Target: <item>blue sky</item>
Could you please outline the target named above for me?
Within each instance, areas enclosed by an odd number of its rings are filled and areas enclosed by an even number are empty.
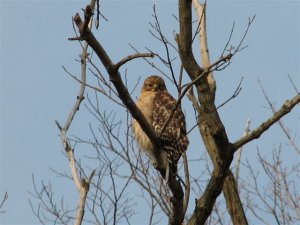
[[[71,42],[66,39],[74,36],[71,20],[73,15],[86,5],[87,1],[11,1],[1,0],[1,131],[1,176],[0,197],[7,191],[10,196],[4,208],[8,213],[1,214],[1,224],[37,224],[37,220],[31,212],[28,202],[29,193],[32,189],[32,174],[39,180],[52,181],[57,191],[65,194],[66,198],[76,196],[75,188],[72,183],[58,177],[50,171],[50,167],[61,171],[68,171],[68,163],[63,155],[59,136],[54,121],[64,121],[77,95],[78,84],[64,73],[62,64],[75,74],[79,74],[80,66],[75,60],[81,52],[78,42]],[[236,25],[233,37],[233,44],[237,44],[246,27],[249,17],[256,15],[255,21],[251,27],[245,41],[247,48],[236,55],[232,63],[226,70],[215,73],[217,84],[217,105],[230,97],[243,75],[243,89],[240,96],[221,109],[220,114],[231,141],[235,141],[241,135],[247,118],[251,118],[251,127],[254,128],[270,116],[272,112],[265,108],[266,104],[256,79],[259,78],[273,102],[279,107],[286,99],[293,97],[295,93],[291,86],[287,74],[291,76],[297,86],[300,87],[299,10],[299,1],[240,1],[209,1],[207,21],[209,44],[212,62],[218,58],[226,42],[234,20]],[[174,30],[178,32],[178,27],[171,14],[177,14],[177,1],[101,1],[102,12],[110,22],[101,21],[100,30],[94,32],[115,62],[134,52],[127,44],[132,43],[143,52],[146,46],[164,55],[162,46],[148,33],[154,2],[165,34],[172,40]],[[258,140],[245,147],[245,156],[251,160],[256,161],[256,146],[260,146],[262,153],[267,155],[271,151],[274,144],[282,143],[288,149],[287,141],[277,124]],[[128,75],[137,80],[140,75],[143,79],[150,74],[158,73],[141,59],[128,64]],[[90,119],[86,112],[79,111],[70,133],[88,138],[88,123]],[[287,126],[291,129],[299,145],[299,106],[283,120]],[[197,132],[192,132],[189,157],[196,157]],[[192,111],[186,98],[184,104],[187,115]],[[193,126],[194,120],[188,118],[188,127]],[[140,84],[137,91],[133,92],[133,98],[139,95]],[[176,90],[169,88],[174,96]],[[289,158],[288,152],[284,157]],[[138,218],[137,223],[142,219]]]

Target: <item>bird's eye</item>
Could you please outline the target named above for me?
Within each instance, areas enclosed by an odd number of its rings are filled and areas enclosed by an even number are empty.
[[[152,87],[152,84],[148,84],[149,87]]]

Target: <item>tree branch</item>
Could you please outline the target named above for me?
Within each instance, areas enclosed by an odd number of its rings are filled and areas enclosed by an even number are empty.
[[[278,111],[274,113],[274,115],[264,122],[258,127],[254,130],[250,132],[245,136],[238,140],[233,144],[233,150],[235,151],[240,148],[240,147],[253,140],[258,138],[275,123],[281,118],[292,110],[300,101],[300,93],[290,100],[287,100]]]
[[[77,212],[74,225],[81,225],[81,224],[83,220],[85,209],[84,211],[85,207],[86,200],[90,185],[92,179],[95,173],[95,170],[93,170],[91,174],[87,180],[83,179],[82,178],[81,183],[80,196],[78,205]]]
[[[78,173],[78,171],[74,154],[74,151],[70,145],[67,136],[67,132],[73,120],[76,113],[79,109],[80,105],[84,98],[85,85],[86,81],[86,63],[87,51],[88,45],[86,44],[83,48],[83,50],[81,56],[81,76],[82,84],[81,82],[79,93],[76,99],[76,101],[73,107],[70,112],[68,117],[63,127],[56,121],[55,121],[61,134],[61,140],[64,148],[67,154],[69,160],[72,176],[78,191],[81,192],[82,187],[80,179]]]
[[[116,69],[119,69],[121,66],[130,61],[137,58],[141,58],[150,57],[152,58],[156,55],[153,53],[136,53],[138,54],[130,55],[128,56],[123,59],[116,64]]]

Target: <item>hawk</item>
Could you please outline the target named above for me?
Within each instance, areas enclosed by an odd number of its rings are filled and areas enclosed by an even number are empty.
[[[183,152],[186,151],[189,143],[186,130],[185,118],[180,106],[176,109],[164,130],[161,132],[172,111],[173,111],[177,103],[176,101],[167,90],[164,80],[158,76],[150,76],[145,80],[141,90],[141,94],[136,104],[148,122],[152,127],[160,139],[161,143],[161,147],[158,150],[160,157],[155,157],[153,152],[157,151],[153,146],[149,138],[144,132],[137,121],[133,119],[133,130],[136,140],[142,151],[146,152],[155,168],[164,172],[166,179],[169,175],[170,169],[175,176],[177,173],[177,164]]]

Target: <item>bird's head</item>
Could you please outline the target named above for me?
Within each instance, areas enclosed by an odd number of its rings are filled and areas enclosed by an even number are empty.
[[[151,76],[145,79],[144,84],[142,88],[142,91],[153,91],[157,92],[160,91],[164,91],[166,90],[166,86],[164,80],[159,76],[154,76],[156,75],[152,76]]]

